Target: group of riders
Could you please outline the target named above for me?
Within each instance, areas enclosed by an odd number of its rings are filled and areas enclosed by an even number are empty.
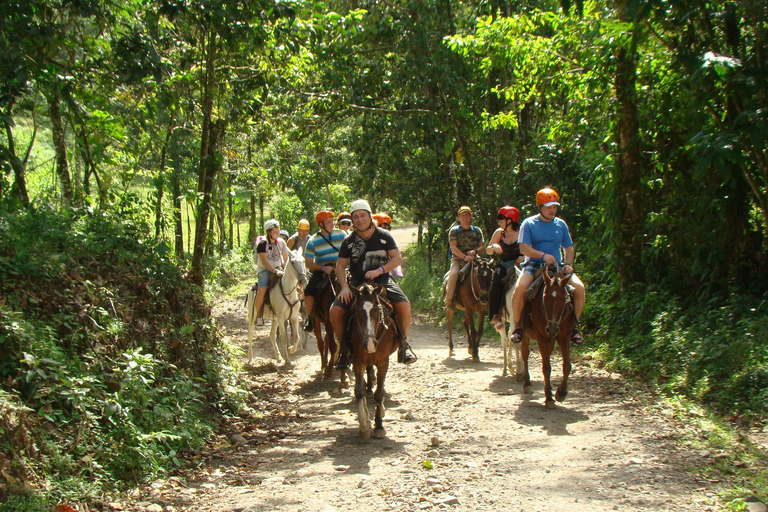
[[[270,276],[282,277],[283,262],[288,262],[289,250],[303,249],[306,266],[313,273],[304,290],[306,319],[303,329],[313,331],[313,311],[316,297],[324,282],[335,274],[338,285],[338,293],[330,309],[330,318],[335,337],[342,348],[337,368],[343,369],[348,366],[348,348],[343,344],[345,317],[355,298],[350,286],[356,287],[367,281],[373,281],[384,288],[398,325],[400,346],[398,361],[409,365],[417,360],[408,343],[412,305],[395,280],[401,275],[402,254],[390,232],[392,220],[386,213],[373,214],[367,200],[359,199],[351,203],[349,211],[336,215],[327,209],[314,215],[319,231],[311,236],[309,220],[299,220],[296,233],[291,236],[281,230],[277,220],[271,219],[265,223],[265,237],[256,243],[254,255],[258,273],[258,290],[256,298],[256,311],[261,311]],[[479,258],[482,252],[498,258],[490,291],[489,316],[495,327],[500,330],[504,327],[500,312],[504,290],[503,279],[519,265],[521,271],[515,282],[512,300],[512,342],[520,342],[523,336],[522,319],[526,292],[538,270],[549,265],[559,267],[565,276],[571,275],[569,283],[573,297],[575,321],[570,340],[578,345],[584,340],[578,323],[585,303],[585,289],[583,283],[573,272],[574,248],[567,224],[556,215],[560,206],[558,192],[548,187],[537,191],[536,198],[538,213],[520,222],[518,209],[513,206],[504,206],[498,210],[498,226],[486,247],[482,230],[472,224],[473,212],[469,206],[461,206],[458,211],[458,223],[449,230],[451,265],[446,283],[445,298],[447,307],[454,308],[454,294],[461,270]],[[256,325],[263,325],[263,319],[259,317]]]

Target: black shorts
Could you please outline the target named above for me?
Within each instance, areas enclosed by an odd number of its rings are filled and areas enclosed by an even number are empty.
[[[406,296],[395,281],[391,277],[389,277],[385,286],[387,299],[392,303],[409,302],[408,298]],[[337,306],[347,310],[351,309],[351,304],[345,304],[337,297],[332,306]]]
[[[304,290],[304,295],[314,297],[316,296],[318,286],[322,283],[324,276],[328,276],[323,270],[318,270],[313,272]]]

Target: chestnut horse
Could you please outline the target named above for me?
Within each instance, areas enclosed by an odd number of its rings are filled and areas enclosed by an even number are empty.
[[[480,362],[478,351],[480,341],[483,332],[485,313],[490,298],[489,293],[492,282],[492,271],[488,262],[478,258],[471,263],[470,275],[455,286],[454,306],[465,311],[463,323],[467,335],[468,345],[468,352],[472,357],[473,361]],[[454,347],[452,337],[454,308],[446,307],[446,321],[448,329],[449,347],[449,356],[454,356]],[[474,315],[478,312],[478,326],[475,330]],[[443,285],[443,294],[445,294],[445,287],[447,280],[447,273]]]
[[[321,369],[324,373],[324,378],[329,378],[333,372],[335,363],[338,358],[338,347],[333,333],[333,329],[330,317],[330,308],[339,289],[339,284],[335,272],[333,272],[324,279],[323,287],[316,297],[312,313],[314,321],[314,334],[316,338],[321,360]],[[342,372],[342,382],[346,381],[346,372]],[[323,326],[326,330],[323,336]]]
[[[385,394],[384,385],[390,357],[399,347],[399,332],[394,316],[391,304],[386,300],[386,289],[377,284],[364,283],[358,287],[352,287],[354,298],[347,319],[345,336],[349,336],[351,349],[353,371],[355,375],[355,395],[358,406],[359,433],[362,440],[369,440],[371,436],[371,424],[366,395],[366,390],[372,391],[375,366],[376,389],[374,396],[376,402],[374,438],[381,439],[386,433],[383,427],[384,406],[383,402]]]
[[[571,276],[564,277],[560,268],[556,271],[551,265],[548,269],[542,271],[543,281],[541,288],[526,305],[522,320],[524,332],[522,343],[522,356],[524,363],[524,393],[532,393],[528,361],[530,350],[530,339],[537,340],[542,361],[545,395],[545,406],[550,409],[555,407],[554,399],[560,402],[565,400],[568,393],[568,380],[571,369],[570,354],[570,339],[573,322],[573,303],[571,295],[567,288]],[[550,378],[551,366],[550,358],[556,342],[559,346],[563,363],[563,377],[553,399]]]

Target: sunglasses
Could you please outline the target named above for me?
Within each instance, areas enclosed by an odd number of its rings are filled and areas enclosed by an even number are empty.
[[[390,230],[391,228],[390,224],[384,223],[380,224],[379,227],[383,229]]]
[[[353,222],[346,220],[340,221],[340,224],[343,225],[351,225],[352,223]]]

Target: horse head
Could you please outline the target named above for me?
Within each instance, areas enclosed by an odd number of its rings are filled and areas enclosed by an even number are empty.
[[[352,335],[356,334],[366,353],[375,353],[378,347],[378,343],[382,339],[388,328],[386,324],[384,310],[380,297],[386,293],[386,289],[378,284],[364,283],[358,287],[352,288],[354,296],[353,309],[355,328]]]
[[[290,251],[290,264],[296,272],[297,276],[297,280],[305,287],[308,281],[307,276],[305,259],[303,255],[303,249],[299,248],[298,250],[294,251]]]
[[[560,268],[555,272],[548,269],[543,273],[544,279],[544,285],[542,291],[542,305],[545,318],[547,322],[546,333],[554,340],[560,332],[560,327],[562,323],[573,308],[570,294],[567,288],[571,275],[564,276]]]
[[[475,285],[478,291],[478,300],[483,304],[487,305],[490,299],[490,290],[493,278],[493,273],[489,263],[484,260],[480,260],[475,264],[474,273]]]

